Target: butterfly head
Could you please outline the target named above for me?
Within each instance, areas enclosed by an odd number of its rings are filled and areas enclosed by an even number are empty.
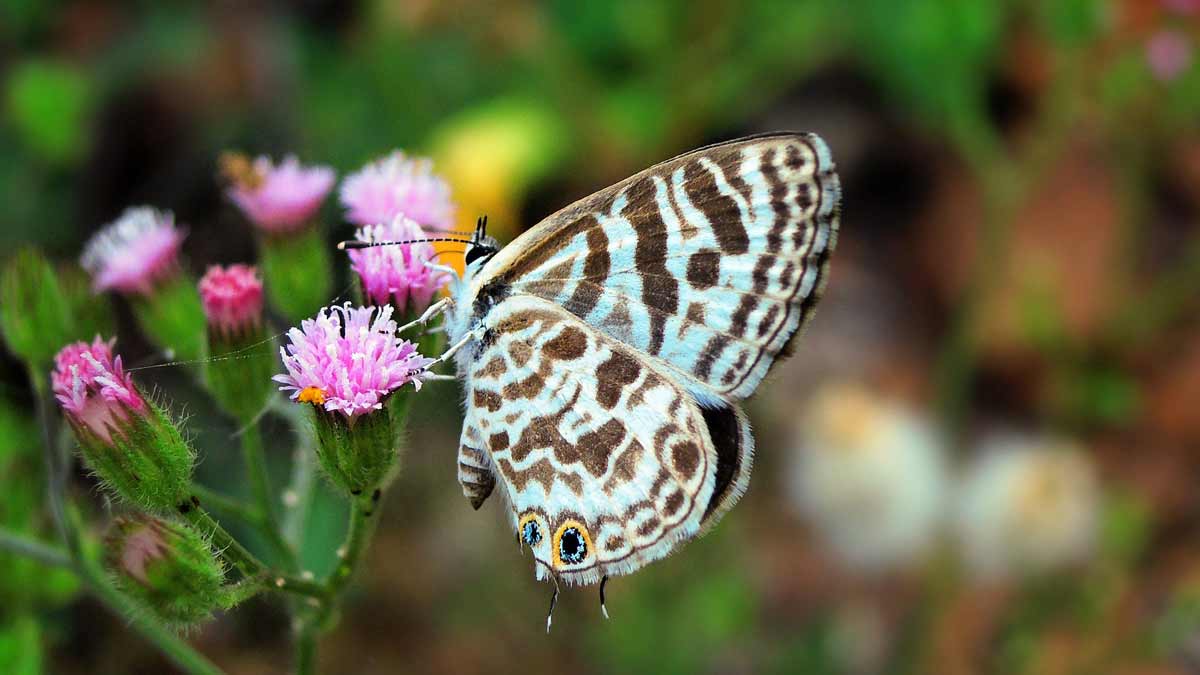
[[[477,226],[465,252],[465,264],[468,269],[478,269],[499,251],[499,245],[496,239],[486,234],[487,216],[482,216],[477,221]]]

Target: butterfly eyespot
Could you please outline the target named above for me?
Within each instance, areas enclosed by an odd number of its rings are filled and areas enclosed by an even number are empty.
[[[531,547],[535,546],[541,541],[542,537],[539,526],[535,520],[531,520],[522,525],[521,536],[525,543]]]
[[[543,528],[539,516],[535,513],[530,513],[522,517],[519,524],[519,536],[524,543],[532,548],[537,546],[543,539]]]
[[[590,553],[590,538],[585,527],[576,521],[566,521],[558,530],[555,536],[555,554],[559,565],[576,565],[585,561]]]

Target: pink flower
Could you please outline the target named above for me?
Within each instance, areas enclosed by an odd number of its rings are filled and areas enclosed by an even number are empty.
[[[335,182],[335,173],[331,168],[323,166],[304,167],[294,156],[288,156],[276,167],[268,157],[260,156],[251,164],[245,157],[230,154],[222,158],[223,169],[233,183],[226,193],[256,226],[269,233],[286,233],[303,227],[319,208]]]
[[[228,267],[211,266],[199,283],[199,290],[205,315],[209,325],[226,334],[237,334],[259,326],[263,308],[263,286],[255,267],[239,264],[235,264]]]
[[[147,413],[148,407],[134,386],[131,377],[124,371],[120,355],[114,358],[112,351],[114,341],[105,342],[98,335],[91,344],[82,341],[64,347],[56,356],[55,369],[51,376],[52,389],[72,424],[79,430],[85,430],[107,442],[111,440],[112,430],[119,429],[130,416]]]
[[[367,302],[378,305],[392,304],[400,313],[409,308],[418,313],[428,307],[435,293],[450,280],[446,273],[430,269],[423,263],[433,260],[436,250],[428,242],[348,250],[352,268],[360,278]],[[358,229],[355,237],[360,241],[400,241],[426,239],[427,235],[414,220],[398,215],[386,225],[369,225]]]
[[[423,226],[436,230],[447,230],[453,227],[453,206],[450,200],[450,189],[444,179],[432,173],[432,161],[426,158],[408,159],[402,151],[397,150],[390,155],[369,164],[345,179],[340,190],[340,198],[347,211],[347,220],[360,225],[390,223],[397,215],[405,215]]]
[[[274,379],[283,385],[280,391],[290,391],[291,400],[321,405],[328,411],[338,411],[350,419],[381,408],[384,397],[410,382],[419,390],[426,369],[434,360],[420,355],[413,344],[396,336],[397,324],[392,318],[393,309],[389,306],[352,308],[348,302],[344,306],[323,308],[315,318],[303,320],[300,328],[292,328],[288,333],[290,344],[279,351],[288,374],[275,375]]]
[[[1173,81],[1186,71],[1191,64],[1192,58],[1192,47],[1187,37],[1180,32],[1169,30],[1162,30],[1152,36],[1146,44],[1146,58],[1152,72],[1157,79],[1164,82]]]
[[[171,213],[158,211],[150,207],[128,208],[116,221],[106,226],[88,242],[81,257],[81,265],[92,275],[93,287],[96,292],[113,290],[124,293],[150,294],[155,283],[173,274],[177,269],[178,254],[185,232],[176,227]]]

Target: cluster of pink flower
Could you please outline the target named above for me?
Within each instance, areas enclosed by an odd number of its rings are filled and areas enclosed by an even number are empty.
[[[447,182],[432,172],[431,161],[395,152],[344,178],[339,194],[347,221],[358,226],[355,237],[362,241],[414,241],[418,243],[349,251],[351,267],[359,279],[365,302],[377,307],[328,307],[288,332],[289,344],[281,350],[286,373],[275,378],[294,400],[316,403],[351,418],[381,407],[381,399],[410,381],[417,387],[431,359],[421,356],[412,344],[397,337],[393,312],[421,312],[449,280],[448,274],[428,267],[436,254],[425,231],[450,229],[455,214]],[[147,207],[131,208],[95,236],[86,247],[81,263],[92,275],[95,292],[111,291],[150,299],[163,282],[180,271],[178,256],[186,231],[176,226],[172,214]],[[265,156],[251,160],[232,155],[222,158],[223,168],[231,182],[226,194],[264,237],[286,238],[308,229],[337,180],[332,167],[303,165],[292,155],[277,164]],[[54,376],[54,390],[73,423],[104,437],[127,415],[145,408],[136,389],[112,352],[112,343],[97,339],[91,346],[81,343],[62,349]],[[255,266],[211,266],[199,284],[200,303],[212,334],[241,336],[261,325],[264,301],[263,282]]]

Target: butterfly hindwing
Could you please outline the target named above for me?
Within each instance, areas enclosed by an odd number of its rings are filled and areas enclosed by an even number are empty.
[[[698,398],[709,404],[739,400],[751,394],[810,314],[821,291],[829,254],[836,244],[840,189],[829,152],[822,140],[813,134],[773,134],[709,146],[661,163],[559,211],[507,246],[484,270],[482,284],[502,285],[506,294],[526,294],[551,300],[606,334],[667,364]]]
[[[744,489],[753,445],[744,415],[734,407],[705,410],[669,373],[550,301],[516,295],[498,304],[487,315],[483,335],[466,362],[467,410],[459,456],[460,482],[476,507],[496,485],[507,500],[513,525],[536,557],[539,579],[551,574],[568,583],[594,583],[602,577],[627,573],[663,556],[716,520]]]

